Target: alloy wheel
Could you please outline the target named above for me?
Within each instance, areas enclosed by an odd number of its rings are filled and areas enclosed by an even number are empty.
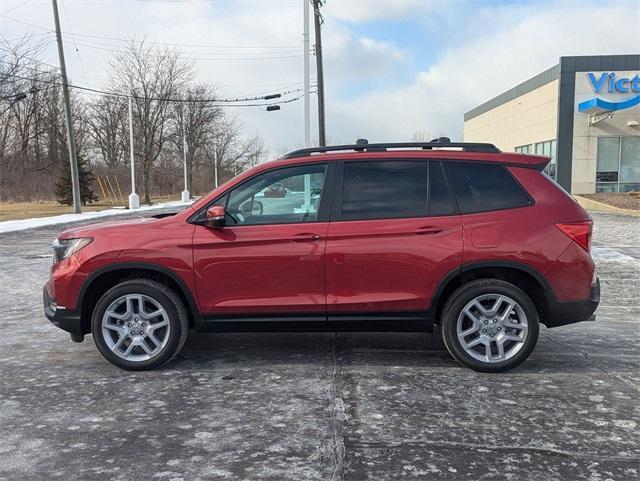
[[[169,341],[170,333],[170,324],[168,314],[159,302],[149,296],[141,294],[126,294],[113,301],[106,309],[102,319],[102,335],[107,346],[115,355],[128,361],[139,362],[148,360],[160,354]]]
[[[519,303],[507,296],[500,294],[485,294],[476,297],[465,305],[457,319],[456,332],[459,343],[466,354],[479,361],[486,363],[497,363],[506,361],[512,358],[524,347],[528,334],[527,316]]]

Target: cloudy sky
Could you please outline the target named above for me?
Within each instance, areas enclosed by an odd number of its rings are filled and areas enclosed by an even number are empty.
[[[460,140],[464,112],[558,62],[559,56],[593,54],[640,54],[640,0],[523,1],[365,0],[325,0],[323,37],[325,60],[327,131],[329,143],[349,142],[363,136],[372,141],[404,141],[418,134],[426,137],[444,135]],[[302,22],[303,0],[58,0],[69,73],[73,83],[99,88],[106,86],[108,60],[121,48],[123,39],[146,39],[150,42],[173,44],[194,61],[200,81],[218,84],[222,96],[231,97],[288,91],[287,99],[299,96],[303,81]],[[303,101],[283,105],[281,111],[267,112],[255,107],[232,109],[249,134],[261,134],[273,156],[303,145]],[[27,33],[49,43],[41,60],[57,65],[50,0],[0,0],[0,34],[10,41]],[[312,111],[312,138],[317,130],[315,107]],[[318,101],[312,94],[312,107]]]

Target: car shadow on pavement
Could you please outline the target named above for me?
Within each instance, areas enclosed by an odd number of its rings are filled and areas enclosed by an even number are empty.
[[[438,333],[357,333],[353,332],[327,333],[212,333],[191,335],[177,360],[169,365],[171,369],[186,370],[194,368],[201,369],[236,366],[245,368],[281,365],[303,365],[326,362],[330,358],[355,368],[380,367],[390,366],[436,370],[456,368],[473,372],[461,366],[449,355]],[[572,349],[556,342],[543,334],[530,358],[511,372],[515,374],[584,374],[631,373],[638,370],[638,360],[631,357],[622,359],[609,353],[585,355],[578,349]]]

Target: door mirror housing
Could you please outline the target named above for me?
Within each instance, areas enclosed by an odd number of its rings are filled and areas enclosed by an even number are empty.
[[[215,205],[208,208],[206,212],[205,219],[204,223],[207,227],[219,229],[225,227],[225,220],[226,214],[224,206],[219,205]]]

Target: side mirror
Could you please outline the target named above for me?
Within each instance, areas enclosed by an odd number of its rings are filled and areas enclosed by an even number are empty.
[[[225,217],[226,215],[224,206],[219,205],[215,205],[208,208],[206,212],[205,219],[205,226],[212,228],[223,228],[225,225]]]

